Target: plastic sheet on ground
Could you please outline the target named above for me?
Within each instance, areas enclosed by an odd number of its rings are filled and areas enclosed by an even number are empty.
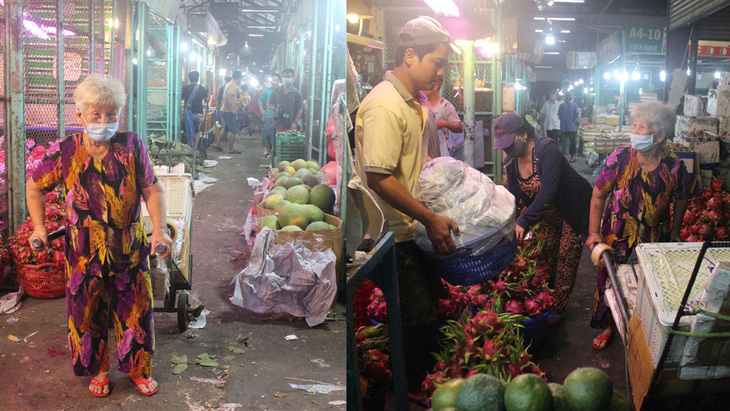
[[[515,198],[504,186],[497,185],[487,176],[463,162],[447,157],[441,157],[429,161],[425,166],[413,190],[414,197],[431,211],[439,215],[450,218],[459,225],[461,235],[453,238],[457,247],[471,246],[486,239],[490,244],[483,244],[481,248],[487,249],[497,243],[504,236],[508,236],[515,227],[511,222],[515,211]],[[433,250],[425,228],[419,221],[414,226],[416,243],[427,252]],[[502,235],[493,235],[502,231]]]
[[[324,322],[336,294],[335,271],[336,256],[330,248],[324,251],[311,251],[298,241],[293,241],[283,244],[277,244],[277,232],[266,227],[256,236],[249,265],[234,278],[235,290],[231,302],[246,309],[262,314],[277,313],[287,313],[299,317],[304,317],[308,325],[312,327]]]
[[[213,177],[208,176],[203,173],[198,173],[197,178],[193,183],[193,189],[196,194],[219,180]]]
[[[290,387],[297,389],[301,389],[311,393],[315,393],[328,394],[331,392],[345,390],[345,387],[338,386],[334,385],[314,384],[297,384],[289,383]]]
[[[21,298],[25,294],[21,286],[18,292],[9,293],[1,297],[0,298],[0,314],[8,314],[13,313],[19,310],[22,306]]]

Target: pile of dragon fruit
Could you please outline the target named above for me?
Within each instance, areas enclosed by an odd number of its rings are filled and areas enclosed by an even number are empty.
[[[532,229],[536,240],[521,241],[518,245],[516,255],[510,266],[501,273],[498,278],[474,286],[455,286],[442,281],[448,297],[439,300],[428,325],[441,325],[441,351],[435,355],[437,363],[433,371],[423,383],[424,391],[430,394],[441,384],[453,378],[467,377],[479,372],[491,374],[507,381],[522,373],[544,374],[527,353],[524,340],[518,333],[519,323],[531,317],[537,317],[550,310],[553,303],[553,290],[548,287],[549,276],[547,264],[537,264],[548,259],[541,256],[546,239],[539,236],[539,226]],[[376,288],[371,296],[367,310],[374,323],[382,325],[387,322],[387,309],[382,291]],[[377,378],[366,378],[370,388],[378,381],[386,380],[386,374],[382,369]],[[380,369],[378,364],[366,366],[371,371]],[[370,327],[363,327],[363,333],[367,333]],[[378,354],[375,358],[383,358]]]
[[[711,186],[703,190],[701,194],[692,198],[688,203],[687,210],[684,216],[680,237],[685,241],[692,242],[698,242],[710,240],[726,241],[730,239],[730,195],[725,184],[722,180],[713,180]]]

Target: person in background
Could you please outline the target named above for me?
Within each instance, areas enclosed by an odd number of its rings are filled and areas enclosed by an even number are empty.
[[[556,100],[557,95],[555,91],[549,91],[549,100],[544,103],[540,111],[541,117],[541,124],[545,130],[546,136],[552,139],[556,142],[559,142],[561,126],[560,125],[560,120],[558,116],[558,110],[561,103]]]
[[[182,97],[184,101],[185,115],[188,116],[188,108],[190,111],[190,116],[186,118],[186,132],[189,131],[193,136],[192,141],[187,141],[195,150],[198,146],[201,134],[201,121],[204,115],[203,105],[207,105],[208,93],[207,89],[199,84],[199,72],[195,71],[190,71],[188,75],[189,84],[182,89]],[[188,119],[190,122],[190,130],[188,130]],[[191,139],[190,134],[186,138]]]
[[[687,204],[688,190],[688,173],[684,164],[672,151],[665,147],[666,142],[673,137],[676,117],[672,108],[657,101],[638,104],[633,111],[634,122],[631,128],[631,144],[617,149],[609,156],[593,190],[590,212],[589,235],[585,243],[591,251],[597,243],[605,243],[612,247],[619,260],[628,258],[638,243],[680,241],[680,230]],[[593,347],[599,351],[605,348],[615,331],[609,309],[604,300],[605,287],[608,274],[605,268],[599,268],[591,327],[602,330],[593,340]]]
[[[449,136],[450,132],[459,133],[463,132],[463,125],[453,105],[447,100],[441,97],[439,93],[443,83],[443,77],[440,77],[436,85],[430,90],[424,92],[427,97],[426,104],[434,116],[439,138],[439,142],[441,147],[441,156],[446,156],[450,155],[449,146]]]
[[[424,326],[432,315],[437,302],[444,292],[440,278],[434,273],[429,272],[422,253],[414,241],[413,226],[415,219],[423,223],[436,252],[448,254],[456,250],[451,234],[459,235],[459,226],[448,218],[434,214],[413,198],[411,192],[427,159],[427,144],[423,129],[429,110],[415,99],[419,91],[432,89],[443,75],[448,58],[451,39],[447,31],[432,18],[423,16],[406,23],[399,33],[399,45],[395,51],[395,69],[386,73],[385,80],[378,84],[363,100],[357,113],[355,124],[356,156],[356,169],[382,209],[395,238],[407,384],[410,398],[423,404],[427,399],[420,386],[429,368],[428,342],[436,337],[427,334]]]
[[[513,194],[518,205],[520,201],[527,207],[517,218],[515,231],[517,240],[522,240],[532,226],[541,223],[541,227],[538,231],[538,240],[545,239],[546,245],[541,254],[547,260],[549,268],[549,286],[555,290],[554,303],[548,318],[548,325],[555,325],[565,317],[565,310],[573,288],[583,248],[581,236],[585,238],[588,233],[588,220],[592,189],[590,183],[573,169],[561,152],[556,142],[549,138],[537,137],[534,127],[518,114],[510,112],[504,114],[496,119],[493,126],[494,148],[503,150],[509,159],[506,163],[507,188]]]
[[[560,121],[561,137],[560,136],[562,152],[565,154],[569,152],[570,158],[569,162],[575,162],[577,135],[577,127],[580,116],[580,111],[573,99],[572,93],[568,92],[565,96],[565,102],[560,105],[558,109],[558,116]]]
[[[282,86],[277,91],[272,93],[268,103],[268,108],[274,111],[274,124],[275,130],[298,130],[299,124],[303,111],[303,102],[302,97],[298,90],[293,86],[294,73],[293,69],[287,68],[282,71]]]
[[[270,87],[266,88],[261,95],[258,100],[259,109],[264,113],[262,118],[263,124],[263,134],[266,148],[265,157],[268,158],[271,156],[273,139],[274,139],[275,131],[273,124],[275,110],[269,108],[269,101],[273,92],[277,91],[282,77],[277,73],[273,73],[270,77]]]
[[[240,84],[242,80],[242,73],[239,69],[233,72],[231,81],[227,83],[224,89],[221,107],[221,118],[223,125],[221,132],[216,140],[211,147],[219,151],[223,150],[220,146],[220,141],[228,139],[228,154],[241,154],[241,152],[234,149],[235,136],[238,131],[238,124],[237,113],[239,108],[240,98]]]
[[[215,102],[218,113],[220,111],[223,99],[223,94],[226,86],[228,82],[230,82],[232,78],[231,76],[225,75],[223,84],[218,87],[216,93]]]
[[[89,386],[90,393],[97,397],[106,397],[110,394],[108,330],[109,319],[113,323],[117,346],[118,370],[130,376],[141,395],[149,396],[157,392],[158,384],[151,376],[154,341],[153,299],[148,256],[155,255],[155,245],[162,242],[168,249],[159,256],[166,259],[172,246],[165,220],[164,191],[154,172],[145,145],[138,135],[128,131],[119,131],[119,117],[126,100],[124,86],[112,77],[94,73],[79,84],[74,93],[77,121],[85,127],[83,132],[62,138],[51,147],[33,173],[26,186],[26,196],[30,217],[34,228],[30,238],[31,248],[34,239],[39,238],[46,248],[49,243],[45,223],[45,194],[61,184],[66,200],[65,257],[68,340],[75,376],[93,376]],[[153,224],[152,236],[148,238],[139,216],[143,198]]]

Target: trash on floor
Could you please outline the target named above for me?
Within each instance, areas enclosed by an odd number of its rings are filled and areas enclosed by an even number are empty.
[[[316,364],[321,367],[324,368],[330,367],[330,365],[326,363],[324,359],[321,359],[317,358],[319,359],[314,359],[310,360],[311,362]]]
[[[22,306],[21,298],[25,294],[21,286],[18,292],[10,293],[0,297],[0,314],[8,314],[13,313],[19,310]]]
[[[217,166],[218,162],[217,160],[204,160],[204,162],[203,166],[206,168],[214,167]]]
[[[296,335],[292,334],[291,334],[284,337],[286,341],[298,340],[297,339],[299,338]]]
[[[219,155],[218,160],[229,160],[233,158],[232,156],[220,156]]]
[[[203,310],[197,318],[193,318],[189,324],[188,325],[189,328],[196,329],[201,329],[205,327],[206,325],[206,315],[210,312],[207,310]]]
[[[206,383],[210,383],[217,387],[218,388],[222,388],[225,386],[226,382],[225,380],[215,379],[207,379],[196,377],[191,377],[190,379],[194,381]]]
[[[345,387],[335,385],[315,384],[304,384],[304,385],[289,383],[290,387],[298,389],[304,390],[311,393],[318,393],[327,394],[331,392],[345,390]]]
[[[64,355],[64,351],[62,349],[58,349],[53,347],[47,347],[47,352],[50,357],[55,357],[60,355]]]
[[[331,401],[327,403],[330,405],[335,405],[333,406],[341,405],[345,405],[346,403],[346,401],[339,400],[341,401]]]
[[[246,353],[246,351],[244,349],[233,346],[228,346],[227,349],[232,352],[234,353],[241,354]]]
[[[8,335],[8,340],[12,341],[13,342],[20,342],[21,340],[21,339],[13,335]]]
[[[12,318],[8,318],[6,322],[7,322],[11,324],[12,324],[18,321],[19,319],[15,317],[10,317]]]
[[[23,341],[27,343],[28,342],[28,338],[29,338],[34,335],[38,333],[40,331],[35,331],[24,338]]]
[[[171,353],[170,360],[174,365],[172,371],[172,373],[177,375],[182,373],[188,368],[187,359],[187,355],[177,356]]]

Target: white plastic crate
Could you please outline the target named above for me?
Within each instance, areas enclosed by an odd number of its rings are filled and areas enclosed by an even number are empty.
[[[638,304],[638,312],[642,319],[644,334],[651,349],[653,362],[655,367],[668,338],[669,332],[686,289],[702,245],[702,243],[651,243],[638,245],[636,251],[641,268],[644,274],[640,280],[640,292]],[[720,261],[730,261],[730,249],[711,248],[707,250],[688,301],[698,301],[712,274],[711,268],[714,269]],[[668,356],[664,365],[671,368],[678,365],[687,337],[675,335]],[[684,316],[680,321],[680,330],[689,331],[690,316]]]
[[[158,174],[158,178],[162,184],[164,191],[165,198],[166,218],[185,219],[189,224],[192,214],[193,198],[191,185],[192,177],[190,174],[184,173],[182,174]],[[141,212],[141,217],[149,216],[145,203],[143,201],[143,206]]]

